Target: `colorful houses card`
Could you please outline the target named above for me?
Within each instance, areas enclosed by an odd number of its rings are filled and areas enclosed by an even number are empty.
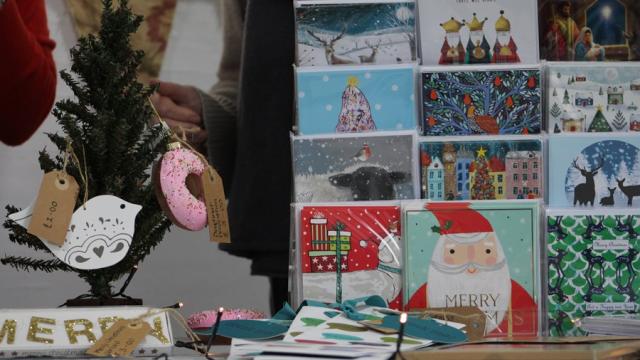
[[[539,202],[532,200],[514,201],[426,202],[411,203],[403,208],[403,224],[405,255],[405,269],[404,296],[407,309],[474,306],[479,307],[487,316],[485,334],[491,336],[508,336],[510,328],[513,334],[535,336],[538,332],[539,299],[540,295],[539,272]]]
[[[542,121],[541,110],[542,101],[541,84],[541,72],[539,66],[514,67],[494,66],[483,67],[466,68],[438,67],[421,69],[422,89],[422,119],[424,135],[461,135],[488,134],[492,135],[517,134],[540,134]]]
[[[535,0],[454,1],[448,0],[420,0],[419,7],[421,46],[421,57],[424,65],[478,64],[501,63],[538,63],[537,13]]]
[[[449,138],[445,141],[434,140],[434,138],[419,138],[420,151],[421,197],[435,201],[450,200],[503,200],[544,198],[544,158],[541,138],[536,136],[505,136],[495,139],[478,136],[470,137]]]
[[[572,132],[613,132],[640,131],[640,65],[636,63],[609,62],[605,63],[556,63],[548,63],[546,70],[547,114],[549,133]]]
[[[636,314],[640,309],[640,279],[637,275],[640,269],[640,211],[624,209],[608,210],[588,210],[555,209],[547,211],[546,226],[546,268],[545,272],[546,329],[551,336],[576,336],[587,335],[578,326],[580,319],[587,316],[602,316],[620,314]]]
[[[402,305],[401,296],[401,264],[402,254],[400,216],[400,207],[398,202],[379,203],[373,204],[342,203],[338,205],[327,205],[299,204],[296,209],[297,257],[297,276],[301,278],[298,302],[302,300],[315,300],[325,302],[340,302],[373,295],[380,295],[393,309],[400,309]]]
[[[538,0],[539,12],[539,33],[541,58],[551,61],[634,61],[640,59],[640,2],[633,0]]]
[[[550,136],[549,141],[549,183],[548,187],[549,205],[555,207],[593,208],[595,207],[640,208],[640,136],[633,134],[617,133],[619,134],[569,134]]]
[[[414,65],[390,65],[386,66],[366,67],[365,66],[296,68],[298,133],[306,135],[319,134],[366,132],[385,130],[408,130],[417,128]]]
[[[357,1],[324,0],[320,1],[297,1],[295,7],[297,44],[297,65],[303,66],[358,64],[388,64],[415,62],[417,55],[415,9],[414,1],[399,0],[376,1]]]
[[[292,147],[295,202],[351,201],[415,199],[418,193],[418,178],[416,174],[417,148],[415,144],[415,132],[406,132],[385,133],[381,132],[368,134],[366,137],[358,134],[345,134],[329,136],[292,136]]]

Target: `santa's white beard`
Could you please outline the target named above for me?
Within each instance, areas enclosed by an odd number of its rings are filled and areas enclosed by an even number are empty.
[[[480,269],[474,274],[469,274],[466,270],[455,273],[442,271],[431,265],[429,269],[428,280],[428,307],[452,307],[469,306],[478,307],[488,315],[485,328],[486,333],[493,331],[502,321],[510,303],[511,289],[511,281],[508,266],[505,261],[500,268],[492,271]]]
[[[497,37],[498,43],[502,46],[508,46],[510,42],[511,37],[510,32],[499,32],[497,33]]]
[[[470,33],[470,37],[472,44],[476,46],[480,46],[482,43],[484,37],[484,33],[481,31],[474,31]]]
[[[460,37],[459,33],[450,33],[446,34],[446,39],[450,47],[456,47],[460,42]]]

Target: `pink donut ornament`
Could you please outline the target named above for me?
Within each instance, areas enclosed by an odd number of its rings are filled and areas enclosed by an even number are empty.
[[[210,310],[208,311],[204,311],[192,314],[187,320],[188,325],[191,329],[196,330],[210,329],[216,322],[217,312],[216,310]],[[244,320],[265,319],[266,315],[262,312],[246,309],[225,309],[221,317],[221,320]]]
[[[165,153],[155,166],[153,171],[156,193],[160,206],[171,221],[177,226],[190,231],[200,231],[207,225],[207,217],[206,206],[202,198],[202,186],[199,179],[206,170],[208,165],[197,155],[192,150],[181,148],[174,148]],[[195,197],[187,186],[188,181],[192,187]],[[194,176],[198,181],[192,181]]]

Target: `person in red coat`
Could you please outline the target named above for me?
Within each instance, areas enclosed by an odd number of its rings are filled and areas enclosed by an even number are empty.
[[[54,102],[56,85],[56,67],[51,53],[56,44],[50,39],[44,1],[38,0],[19,1],[15,0],[0,0],[0,77],[2,81],[0,88],[0,140],[7,145],[19,145],[29,139],[46,118]]]

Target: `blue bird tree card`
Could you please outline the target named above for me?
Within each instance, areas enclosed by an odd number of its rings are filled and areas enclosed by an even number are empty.
[[[542,116],[541,112],[542,98],[540,81],[541,73],[539,66],[516,67],[490,66],[469,68],[422,68],[422,123],[424,135],[432,136],[453,135],[494,135],[517,134],[538,134],[541,130]]]

